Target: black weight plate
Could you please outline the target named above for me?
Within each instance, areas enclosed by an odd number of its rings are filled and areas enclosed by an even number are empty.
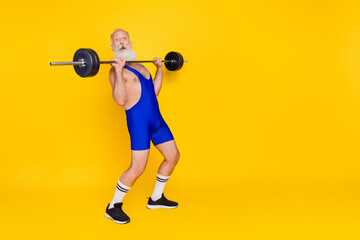
[[[82,67],[81,65],[74,65],[74,69],[77,74],[81,77],[85,77],[84,78],[89,76],[93,70],[94,64],[93,53],[87,49],[81,48],[76,51],[74,55],[73,60],[75,62],[81,61],[81,60],[85,61],[85,66]]]
[[[176,71],[181,69],[183,65],[184,61],[182,55],[180,53],[176,52],[172,51],[174,52],[170,52],[165,56],[165,60],[174,60],[174,62],[167,62],[165,63],[165,67],[170,71]]]
[[[92,68],[90,74],[89,73],[88,77],[94,76],[98,73],[100,66],[100,61],[98,56],[96,52],[92,49],[86,49],[92,53],[92,56],[94,63],[92,66]]]

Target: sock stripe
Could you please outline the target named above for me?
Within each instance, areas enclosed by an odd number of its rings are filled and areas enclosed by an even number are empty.
[[[118,190],[126,194],[128,192],[123,190],[122,190],[118,188],[117,187]]]
[[[131,187],[129,187],[123,184],[119,181],[118,180],[117,186],[118,186],[125,190],[130,190]]]
[[[118,183],[117,186],[117,187],[121,188],[123,190],[127,191],[130,190],[123,187],[121,187]]]
[[[160,181],[166,181],[170,179],[164,179],[157,177],[156,179]]]
[[[156,176],[156,178],[163,179],[164,180],[168,180],[169,178],[170,177],[165,178],[161,178],[163,177]]]
[[[122,187],[118,184],[116,185],[118,186],[116,186],[118,190],[123,191],[121,192],[127,193],[129,190]]]
[[[167,179],[162,179],[158,177],[157,176],[157,181],[162,182],[167,182],[169,180]]]

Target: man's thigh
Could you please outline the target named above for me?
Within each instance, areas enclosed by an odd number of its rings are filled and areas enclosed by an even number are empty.
[[[145,167],[148,160],[149,154],[149,149],[147,150],[142,150],[138,151],[132,150],[131,153],[131,165],[136,166],[141,166]]]
[[[176,145],[175,140],[173,140],[159,144],[155,146],[161,153],[164,157],[166,159],[172,159],[176,158],[179,154],[179,151]]]

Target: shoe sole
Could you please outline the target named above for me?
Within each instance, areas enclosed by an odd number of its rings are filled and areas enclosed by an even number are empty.
[[[111,216],[106,213],[105,212],[105,217],[106,217],[110,219],[116,223],[121,224],[125,224],[130,222],[130,220],[126,221],[122,221],[114,220]]]
[[[177,206],[171,206],[157,205],[149,205],[148,203],[147,208],[150,209],[156,209],[160,208],[171,209],[179,207]]]

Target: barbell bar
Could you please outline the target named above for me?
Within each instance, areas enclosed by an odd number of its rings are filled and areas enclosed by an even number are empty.
[[[54,66],[73,65],[75,72],[81,77],[88,77],[95,76],[98,72],[101,64],[108,64],[115,63],[115,61],[100,61],[97,53],[93,50],[89,48],[79,48],[75,53],[72,62],[50,62],[50,66]],[[176,71],[182,68],[184,62],[187,62],[187,60],[184,60],[181,54],[177,52],[172,51],[165,56],[165,60],[161,61],[165,63],[165,67],[170,71]],[[142,60],[138,61],[126,61],[126,63],[149,63],[154,61],[148,60]]]
[[[50,66],[69,65],[77,65],[84,66],[85,64],[85,62],[83,61],[80,61],[76,62],[50,62]],[[138,60],[136,61],[126,61],[126,63],[149,63],[154,61],[148,60]],[[117,61],[100,61],[100,64],[109,64],[114,63]],[[163,60],[160,62],[168,62],[173,63],[176,61],[172,60]],[[187,60],[184,60],[184,62],[187,62]]]

